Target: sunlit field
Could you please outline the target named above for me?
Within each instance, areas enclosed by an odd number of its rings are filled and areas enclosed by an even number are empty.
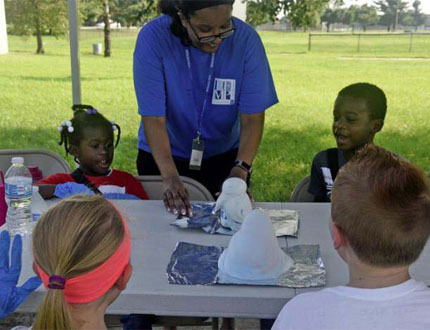
[[[430,167],[430,136],[429,132],[430,94],[430,35],[414,36],[412,51],[409,51],[410,36],[362,36],[360,42],[360,52],[357,52],[357,36],[325,37],[312,37],[312,51],[308,53],[308,33],[275,32],[260,32],[266,48],[280,102],[266,112],[266,121],[264,137],[258,156],[255,161],[251,188],[253,196],[257,201],[288,201],[291,193],[297,183],[308,174],[312,159],[316,152],[335,145],[331,132],[332,106],[337,93],[342,87],[355,82],[370,82],[378,85],[386,92],[389,106],[384,128],[376,137],[376,142],[429,171]],[[35,148],[52,150],[65,157],[65,152],[58,144],[59,137],[57,126],[64,120],[70,119],[72,101],[69,44],[69,40],[44,37],[46,55],[35,55],[36,44],[34,39],[9,36],[10,54],[0,56],[0,148]],[[132,56],[137,30],[112,33],[112,58],[92,55],[92,43],[103,42],[102,32],[81,32],[80,53],[83,103],[93,105],[109,118],[114,120],[122,126],[121,142],[115,154],[114,167],[136,173],[137,133],[139,122],[132,78]],[[72,158],[68,156],[68,161],[72,165]]]

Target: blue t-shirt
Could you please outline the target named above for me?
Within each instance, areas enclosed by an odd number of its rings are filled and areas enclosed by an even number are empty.
[[[171,17],[163,15],[146,24],[139,33],[134,53],[134,82],[139,114],[143,116],[165,116],[167,132],[170,140],[172,155],[179,158],[190,159],[192,140],[197,137],[198,121],[201,115],[204,101],[207,95],[207,102],[201,122],[201,137],[205,143],[204,158],[223,153],[238,147],[240,131],[239,113],[250,114],[262,112],[278,101],[269,65],[262,42],[255,30],[237,18],[233,18],[236,30],[233,35],[223,40],[216,53],[212,79],[208,95],[206,91],[211,55],[189,46],[191,73],[188,68],[186,56],[186,46],[170,31]],[[139,130],[139,148],[150,152],[141,122]]]

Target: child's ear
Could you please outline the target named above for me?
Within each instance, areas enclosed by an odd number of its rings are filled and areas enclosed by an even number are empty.
[[[372,130],[374,134],[375,134],[380,131],[381,131],[381,128],[382,130],[384,124],[384,120],[380,119],[376,119],[374,120],[373,121],[373,126]]]
[[[127,284],[131,277],[132,271],[132,265],[129,263],[126,267],[124,271],[115,284],[116,287],[121,291],[122,291],[126,288]]]
[[[69,149],[69,153],[73,156],[76,157],[80,156],[78,154],[78,147],[74,145],[70,145]]]
[[[334,250],[339,250],[340,248],[346,244],[347,240],[341,229],[340,230],[339,226],[334,223],[332,222],[334,221],[330,221],[330,230],[334,248],[336,249]]]

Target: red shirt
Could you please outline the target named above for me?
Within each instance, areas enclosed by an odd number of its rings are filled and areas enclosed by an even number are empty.
[[[140,198],[145,200],[149,199],[141,184],[134,176],[127,172],[113,169],[108,175],[104,176],[95,176],[85,175],[97,188],[103,185],[111,185],[121,187],[125,187],[126,194],[132,194]],[[35,183],[38,185],[47,184],[60,184],[70,182],[75,182],[71,174],[67,173],[57,173],[59,174],[54,174]]]

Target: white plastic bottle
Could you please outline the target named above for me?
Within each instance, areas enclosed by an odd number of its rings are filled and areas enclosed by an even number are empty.
[[[33,221],[37,221],[41,216],[48,208],[48,207],[45,201],[39,192],[39,187],[36,185],[34,185],[33,188],[31,203],[31,206]]]
[[[26,237],[29,233],[29,228],[32,218],[31,206],[32,188],[32,176],[25,166],[23,157],[13,157],[11,166],[6,173],[5,178],[5,194],[8,207],[6,218],[7,229],[12,236],[18,234]]]

